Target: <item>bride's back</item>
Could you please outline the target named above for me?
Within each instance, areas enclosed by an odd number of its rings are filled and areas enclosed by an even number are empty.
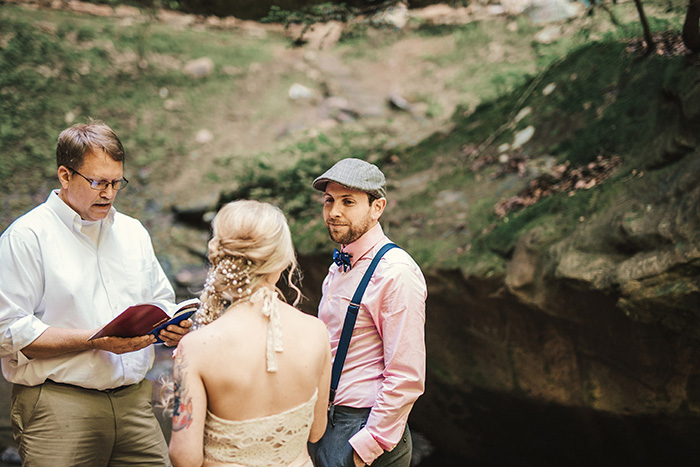
[[[330,347],[325,325],[315,317],[306,315],[278,299],[275,286],[284,270],[291,288],[300,293],[293,280],[297,264],[288,226],[282,212],[271,204],[242,200],[224,205],[212,222],[213,235],[208,245],[210,268],[200,299],[201,305],[194,318],[198,329],[183,337],[178,346],[174,363],[175,403],[170,448],[172,461],[196,465],[250,465],[248,460],[257,459],[255,465],[311,465],[305,442],[319,440],[325,430],[330,377]]]
[[[275,352],[274,357],[277,362],[277,372],[267,372],[266,345],[270,320],[261,312],[261,304],[246,301],[230,308],[218,319],[190,336],[189,347],[196,346],[197,368],[206,390],[208,410],[217,416],[229,420],[246,420],[276,414],[296,407],[308,401],[315,393],[324,368],[324,355],[328,348],[327,331],[321,321],[278,300],[278,304],[282,334],[283,352]]]

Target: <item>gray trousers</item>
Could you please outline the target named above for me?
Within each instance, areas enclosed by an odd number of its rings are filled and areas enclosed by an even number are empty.
[[[353,454],[353,449],[348,440],[365,425],[371,409],[359,409],[341,406],[334,406],[333,410],[329,411],[327,428],[322,438],[316,443],[308,443],[309,452],[315,467],[354,467]],[[412,441],[409,429],[407,425],[401,440],[392,451],[386,451],[372,463],[372,467],[410,467],[412,452]]]

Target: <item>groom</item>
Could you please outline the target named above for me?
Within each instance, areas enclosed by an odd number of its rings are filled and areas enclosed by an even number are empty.
[[[328,427],[322,439],[308,446],[316,467],[336,467],[342,465],[361,465],[410,467],[412,442],[407,420],[414,403],[424,391],[426,351],[424,330],[427,289],[421,270],[408,253],[399,248],[393,248],[382,257],[363,296],[333,403],[329,411]],[[323,283],[318,316],[327,325],[334,359],[337,353],[340,337],[350,299],[377,252],[390,241],[383,232],[379,220],[386,206],[386,182],[383,173],[374,165],[359,159],[350,158],[341,160],[313,182],[313,187],[324,193],[323,218],[332,240],[341,245]]]

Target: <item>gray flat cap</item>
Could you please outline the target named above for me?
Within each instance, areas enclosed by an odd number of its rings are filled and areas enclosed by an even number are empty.
[[[338,162],[322,175],[316,178],[313,182],[313,188],[320,191],[324,191],[328,182],[334,182],[351,189],[366,192],[378,198],[386,198],[386,181],[384,176],[380,169],[376,166],[360,159],[352,158],[347,158]]]

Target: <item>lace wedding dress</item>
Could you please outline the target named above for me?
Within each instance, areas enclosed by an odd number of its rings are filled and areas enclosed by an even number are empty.
[[[308,401],[296,407],[274,415],[240,421],[225,420],[208,411],[204,431],[204,458],[208,461],[242,465],[252,467],[288,467],[306,450],[306,445],[313,420],[315,403],[318,395],[317,390]],[[262,311],[269,319],[267,338],[267,372],[277,371],[276,352],[282,352],[282,332],[275,291],[263,287],[254,293],[250,300],[254,303],[262,301]],[[311,460],[307,457],[294,467],[312,467]]]

